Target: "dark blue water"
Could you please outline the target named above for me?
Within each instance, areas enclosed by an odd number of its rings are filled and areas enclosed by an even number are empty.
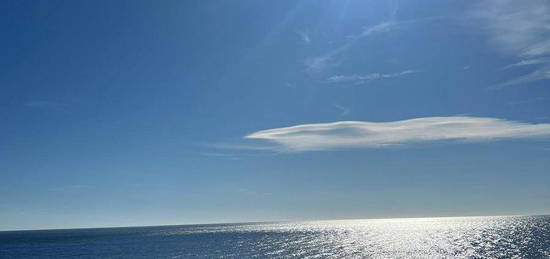
[[[517,216],[512,217],[478,217],[354,220],[245,224],[200,225],[123,228],[31,231],[0,232],[0,258],[263,258],[269,257],[278,258],[359,258],[363,257],[384,258],[512,258],[550,258],[550,216]]]

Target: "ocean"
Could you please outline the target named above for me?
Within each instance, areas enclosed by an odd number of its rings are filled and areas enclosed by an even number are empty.
[[[550,258],[550,216],[503,216],[501,217],[466,217],[342,220],[298,222],[196,225],[56,230],[22,231],[0,232],[0,258]]]

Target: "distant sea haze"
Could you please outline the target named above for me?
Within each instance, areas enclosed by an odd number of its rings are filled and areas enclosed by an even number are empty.
[[[0,258],[550,258],[550,216],[501,216],[497,217],[469,217],[345,220],[275,223],[255,223],[142,227],[86,229],[21,231],[0,232]]]

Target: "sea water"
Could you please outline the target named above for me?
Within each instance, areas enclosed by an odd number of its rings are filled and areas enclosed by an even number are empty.
[[[469,217],[390,219],[345,220],[298,222],[233,224],[199,225],[57,230],[0,232],[0,258],[515,258],[550,258],[550,216],[506,216],[504,217]]]

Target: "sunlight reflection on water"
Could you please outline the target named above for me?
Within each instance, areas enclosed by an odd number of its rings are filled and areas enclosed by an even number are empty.
[[[387,258],[404,257],[507,257],[539,257],[550,256],[550,226],[549,217],[456,217],[452,218],[421,218],[399,219],[350,220],[242,225],[225,225],[200,228],[183,232],[166,232],[162,235],[180,234],[217,233],[239,233],[243,235],[254,233],[265,234],[252,245],[258,249],[251,254],[267,254],[272,256],[335,257],[383,257]]]
[[[43,257],[103,257],[142,258],[146,257],[165,258],[263,258],[267,257],[284,258],[296,257],[309,258],[467,258],[550,258],[550,216],[519,216],[517,217],[474,217],[352,220],[249,224],[233,224],[177,226],[83,230],[45,231],[22,239],[21,235],[7,243],[7,247],[0,242],[0,252],[6,252],[14,258]],[[0,233],[0,241],[6,241],[5,234]]]

